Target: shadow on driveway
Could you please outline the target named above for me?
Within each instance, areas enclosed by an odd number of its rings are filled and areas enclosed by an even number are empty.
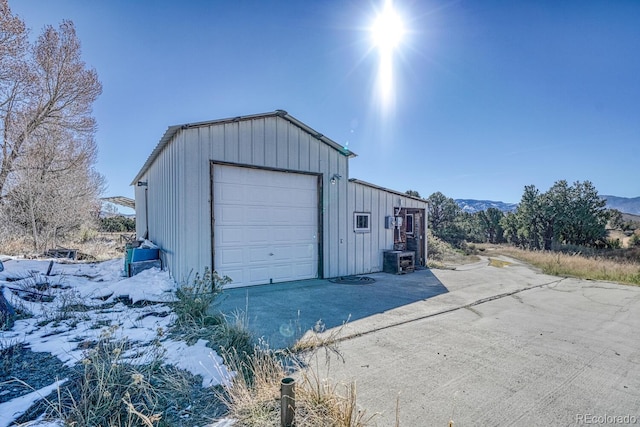
[[[226,315],[233,316],[234,312],[246,313],[249,329],[255,336],[264,338],[272,349],[283,348],[293,345],[307,330],[311,329],[320,321],[326,329],[337,327],[348,321],[354,321],[448,292],[447,288],[427,269],[403,275],[395,275],[384,273],[373,273],[365,276],[375,279],[374,283],[341,284],[322,279],[317,279],[230,289],[225,290],[218,309]]]

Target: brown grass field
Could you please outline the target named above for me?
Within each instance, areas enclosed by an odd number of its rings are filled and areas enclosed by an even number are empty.
[[[568,253],[545,251],[529,251],[508,246],[492,246],[493,252],[511,257],[528,263],[540,269],[547,274],[565,277],[573,277],[594,280],[608,281],[634,285],[640,285],[640,248],[622,250],[587,256],[581,253]]]

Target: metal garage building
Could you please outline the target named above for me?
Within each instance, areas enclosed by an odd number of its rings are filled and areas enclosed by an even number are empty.
[[[398,248],[416,252],[416,263],[423,264],[426,251],[425,226],[427,201],[360,181],[348,178],[348,160],[356,155],[283,111],[169,127],[132,183],[135,187],[137,236],[146,237],[161,247],[163,263],[179,283],[208,266],[233,279],[231,287],[315,278],[326,278],[382,271],[383,251]]]

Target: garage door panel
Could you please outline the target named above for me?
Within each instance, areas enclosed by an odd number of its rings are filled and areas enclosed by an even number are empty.
[[[238,171],[234,171],[228,168],[219,168],[215,171],[216,173],[216,182],[225,183],[234,183],[239,182],[239,176],[242,180],[242,174],[238,175]]]
[[[306,189],[291,190],[290,196],[300,203],[300,204],[305,206],[317,203],[317,196],[315,191],[310,191]]]
[[[294,232],[291,227],[283,226],[273,226],[270,231],[271,237],[271,241],[276,244],[282,244],[286,242],[291,242],[292,238],[294,238]]]
[[[270,224],[268,210],[263,207],[255,206],[246,206],[245,208],[244,223],[249,226],[251,225],[266,224]]]
[[[243,218],[245,216],[245,212],[242,206],[232,205],[227,205],[222,207],[218,216],[216,216],[216,223],[220,225],[234,225],[244,224],[245,222]]]
[[[294,256],[293,249],[291,245],[278,245],[272,247],[271,257],[271,262],[279,262],[277,263],[291,262]]]
[[[246,204],[261,205],[269,201],[269,194],[268,187],[263,186],[256,184],[251,187],[247,188],[247,192]]]
[[[295,221],[292,217],[292,208],[284,207],[273,207],[265,212],[269,217],[270,223],[276,225],[288,225]]]
[[[271,240],[270,238],[271,232],[268,227],[262,226],[257,227],[253,226],[254,227],[246,227],[244,232],[245,236],[244,241],[246,245],[254,246],[255,245],[267,245]]]
[[[260,284],[269,283],[271,276],[270,278],[269,269],[267,265],[262,267],[253,267],[248,269],[248,283],[242,283],[245,284]]]
[[[305,279],[317,277],[318,263],[318,217],[317,176],[223,165],[214,165],[214,248],[215,252],[214,267],[221,274],[228,274],[234,281],[232,285],[243,285]]]
[[[292,235],[291,242],[308,242],[311,240],[316,240],[317,230],[314,228],[316,227],[306,226],[295,227],[292,231]]]
[[[227,276],[232,280],[231,284],[234,285],[237,283],[242,283],[246,282],[245,276],[243,268],[227,268],[225,274],[220,275],[222,276],[226,275]]]
[[[289,223],[297,225],[315,225],[317,222],[317,212],[315,209],[293,208],[288,211],[289,213],[288,217]]]
[[[263,246],[259,246],[254,248],[253,247],[248,249],[248,258],[245,260],[250,264],[262,263],[260,264],[268,263],[270,260],[269,251],[268,253]]]
[[[271,269],[271,274],[274,281],[284,281],[291,280],[290,278],[295,276],[293,273],[293,269],[291,265],[282,264],[284,265],[274,265]]]
[[[244,243],[244,230],[242,227],[232,226],[228,226],[224,227],[221,227],[217,234],[218,239],[219,243],[218,247],[225,248],[231,246],[235,246],[240,245]]]
[[[223,202],[228,202],[241,201],[245,199],[244,191],[244,187],[235,183],[221,183],[216,185],[214,191],[214,195],[219,200]]]
[[[315,251],[314,245],[310,244],[303,244],[294,246],[292,258],[296,261],[306,260],[308,261],[314,259]]]
[[[288,243],[295,243],[315,241],[317,231],[314,227],[308,226],[292,227],[289,226],[285,227],[274,227],[270,229],[271,241],[277,244]]]
[[[297,276],[302,276],[315,275],[316,273],[317,267],[314,263],[310,262],[306,263],[295,263],[293,266],[294,270],[294,274]]]

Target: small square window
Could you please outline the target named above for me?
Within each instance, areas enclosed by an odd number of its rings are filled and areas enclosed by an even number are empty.
[[[370,224],[370,213],[362,213],[354,212],[354,232],[370,232],[371,229]]]
[[[406,234],[413,234],[414,232],[414,215],[412,214],[407,214],[405,218],[405,226],[406,226],[405,230]]]

